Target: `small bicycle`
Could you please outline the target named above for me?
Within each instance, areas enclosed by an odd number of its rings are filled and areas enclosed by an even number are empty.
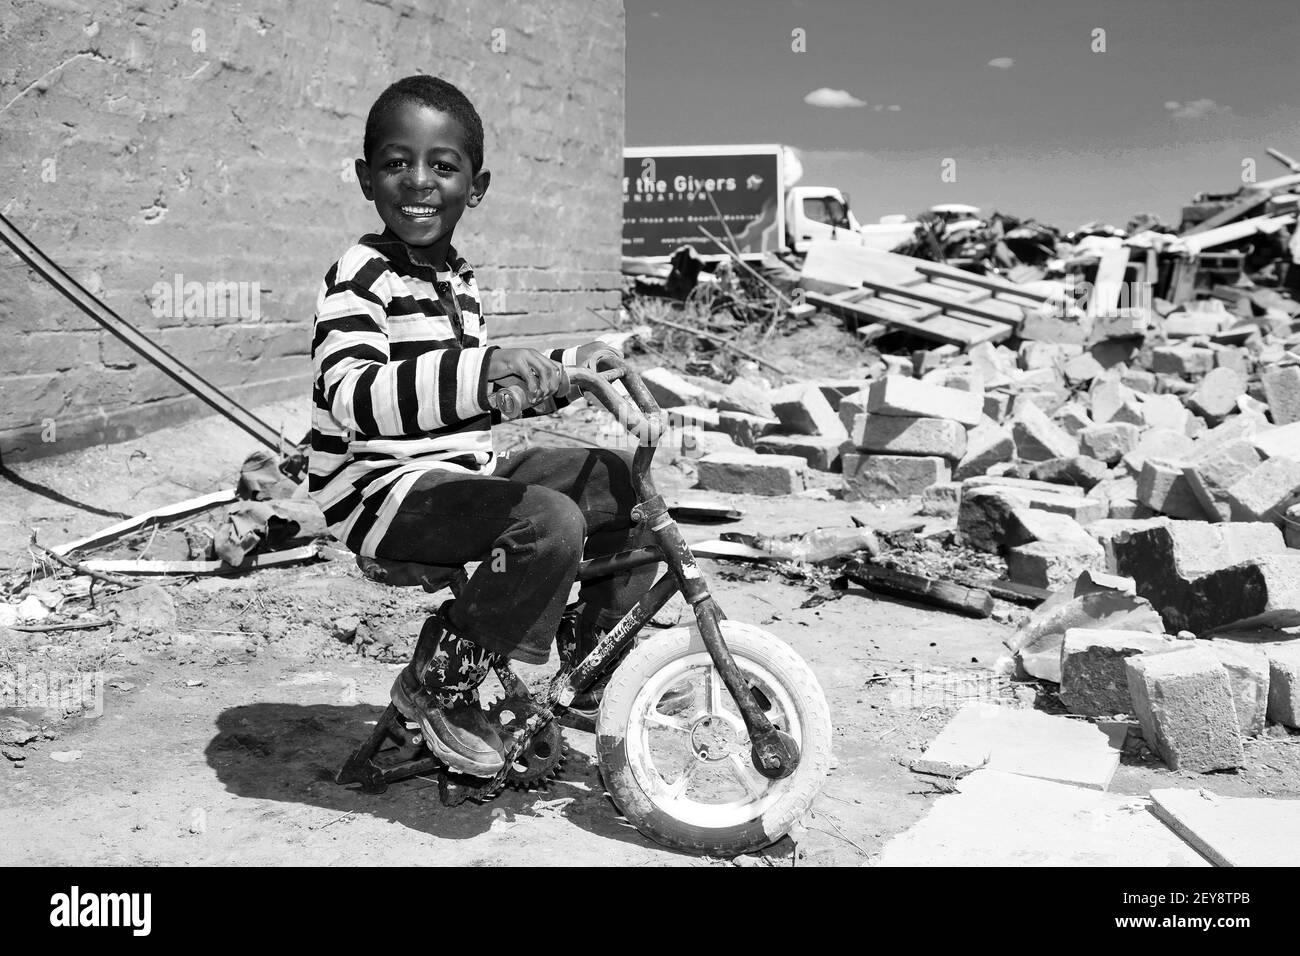
[[[566,753],[559,721],[576,695],[612,669],[595,721],[598,767],[612,800],[633,826],[660,845],[726,857],[762,848],[785,836],[805,813],[825,781],[831,762],[832,729],[826,698],[811,668],[785,643],[757,627],[727,619],[711,594],[693,555],[650,476],[650,465],[665,428],[661,410],[639,375],[614,351],[593,354],[586,368],[568,367],[560,391],[567,394],[570,382],[596,399],[639,440],[633,458],[633,480],[638,502],[632,516],[654,533],[655,545],[581,562],[578,580],[598,579],[649,563],[666,562],[668,570],[582,661],[565,658],[543,691],[534,694],[507,664],[496,671],[505,693],[487,712],[500,727],[506,750],[505,768],[486,781],[451,773],[424,748],[418,731],[408,727],[391,703],[371,735],[338,772],[337,781],[377,793],[392,782],[420,774],[437,774],[444,804],[491,800],[506,786],[541,787],[557,773]],[[466,569],[357,558],[366,576],[395,586],[420,584],[430,592],[449,586],[455,594],[466,581]],[[642,634],[643,628],[678,591],[694,611],[694,624]],[[505,420],[517,417],[523,410],[523,390],[513,385],[495,392],[493,403]],[[632,403],[613,387],[620,379]]]

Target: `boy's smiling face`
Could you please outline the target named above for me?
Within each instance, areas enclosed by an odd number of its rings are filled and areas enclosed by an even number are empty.
[[[466,208],[476,206],[489,186],[490,174],[485,170],[475,172],[465,145],[465,135],[461,123],[450,114],[416,102],[401,103],[382,121],[371,156],[356,161],[356,172],[365,198],[374,202],[378,214],[391,231],[409,246],[420,247],[432,265],[443,266],[455,227]]]

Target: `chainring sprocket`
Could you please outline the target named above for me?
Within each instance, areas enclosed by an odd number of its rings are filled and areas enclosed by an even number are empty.
[[[551,780],[558,776],[567,757],[567,751],[561,728],[557,721],[552,720],[534,734],[528,745],[515,761],[505,780],[506,785],[516,789],[545,789]],[[490,721],[497,726],[507,753],[522,733],[529,718],[542,710],[532,698],[512,695],[498,700],[489,707],[487,713]]]

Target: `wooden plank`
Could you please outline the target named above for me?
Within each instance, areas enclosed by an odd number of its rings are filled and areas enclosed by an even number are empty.
[[[1130,252],[1128,246],[1105,247],[1101,251],[1096,275],[1088,302],[1088,314],[1093,316],[1114,314],[1117,308],[1127,269]]]
[[[977,316],[944,314],[938,306],[926,306],[916,302],[900,301],[895,296],[867,295],[855,292],[826,296],[810,291],[806,296],[807,300],[832,313],[854,322],[874,327],[882,324],[930,340],[965,348],[984,341],[992,341],[1007,337],[1014,329],[1006,322],[996,322]],[[873,339],[883,335],[887,329],[871,332]]]
[[[215,506],[237,501],[236,489],[228,489],[155,509],[117,523],[88,536],[50,548],[55,554],[66,556],[71,552],[112,542],[131,532],[169,521],[177,520],[204,511]]]
[[[987,618],[993,611],[993,598],[988,592],[892,569],[867,566],[857,571],[846,572],[845,576],[850,580],[872,591],[950,610],[970,617]]]
[[[1268,201],[1270,197],[1268,193],[1260,191],[1240,198],[1216,214],[1186,230],[1182,235],[1187,236],[1199,234],[1230,223],[1253,212]]]
[[[960,302],[919,288],[899,287],[864,279],[862,285],[881,294],[887,293],[897,297],[906,297],[930,305],[937,306],[950,314],[955,310],[974,315],[981,318],[1017,327],[1022,323],[1019,314],[1014,319],[1000,311],[975,303]]]
[[[995,294],[1022,298],[1037,306],[1050,301],[1050,297],[1045,295],[1021,288],[1014,283],[1000,278],[979,275],[942,264],[926,262],[920,262],[916,267],[916,272],[933,279],[944,279],[985,289]]]
[[[233,567],[220,560],[186,560],[166,561],[133,559],[123,560],[87,560],[80,564],[90,570],[136,575],[165,574],[189,575],[196,574],[238,574],[260,568],[295,563],[312,559],[318,556],[319,548],[313,544],[293,549],[268,553],[254,554],[247,563],[237,567]]]

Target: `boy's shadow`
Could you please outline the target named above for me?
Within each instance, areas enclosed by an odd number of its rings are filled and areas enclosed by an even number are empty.
[[[442,806],[435,777],[418,777],[392,784],[383,794],[369,794],[334,783],[334,776],[345,760],[373,729],[373,721],[380,719],[384,708],[369,704],[348,705],[273,703],[268,702],[231,707],[217,717],[217,731],[205,749],[206,760],[229,793],[249,798],[313,805],[339,813],[367,813],[443,839],[469,839],[520,819],[556,814],[592,834],[645,847],[653,846],[622,818],[606,794],[593,760],[571,745],[575,732],[565,729],[570,742],[569,754],[559,779],[551,783],[548,791],[519,791],[508,788],[485,805],[468,801],[456,807]]]

